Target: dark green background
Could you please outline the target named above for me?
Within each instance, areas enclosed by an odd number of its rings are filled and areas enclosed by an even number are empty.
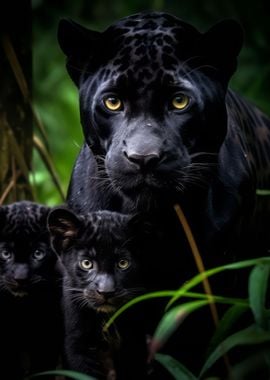
[[[33,88],[34,102],[43,123],[48,133],[51,151],[62,185],[66,191],[75,158],[79,151],[79,147],[82,141],[82,135],[79,121],[78,102],[76,89],[66,73],[64,57],[58,47],[56,37],[58,20],[63,17],[69,17],[92,29],[103,30],[112,22],[127,15],[141,11],[150,10],[166,11],[175,15],[192,24],[201,31],[205,31],[213,24],[224,18],[234,18],[242,24],[245,34],[245,44],[239,58],[238,70],[231,81],[231,87],[249,99],[270,115],[270,37],[269,1],[229,1],[208,0],[202,1],[188,0],[184,1],[174,0],[98,0],[71,0],[65,1],[33,0],[33,61],[34,73]],[[51,205],[61,202],[48,173],[35,153],[34,164],[34,181],[37,188],[38,200]]]

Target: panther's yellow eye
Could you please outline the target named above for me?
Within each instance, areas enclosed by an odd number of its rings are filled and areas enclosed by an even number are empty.
[[[121,259],[117,264],[118,268],[123,270],[128,269],[129,265],[130,267],[130,262],[126,259]]]
[[[182,110],[186,108],[189,104],[189,97],[187,95],[183,94],[177,94],[172,100],[172,105],[174,109],[178,110]]]
[[[84,259],[79,262],[81,269],[85,270],[89,270],[93,268],[93,263],[92,261],[87,259]]]
[[[117,111],[121,110],[123,105],[121,100],[118,97],[114,96],[109,96],[104,99],[104,103],[105,107],[111,111]]]

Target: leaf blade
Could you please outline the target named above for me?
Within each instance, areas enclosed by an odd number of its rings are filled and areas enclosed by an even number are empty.
[[[56,375],[68,377],[75,380],[97,380],[97,379],[93,377],[82,373],[69,370],[55,370],[51,371],[47,371],[31,375],[29,378],[30,379],[42,376]]]
[[[205,305],[209,304],[209,300],[198,300],[196,301],[188,302],[184,304],[177,306],[170,310],[166,313],[164,315],[160,321],[154,333],[153,337],[149,346],[149,360],[151,360],[159,349],[162,347],[169,338],[176,330],[184,320],[189,314]]]
[[[229,334],[231,330],[232,326],[243,314],[245,312],[249,309],[249,305],[247,303],[246,305],[242,304],[235,304],[229,308],[225,313],[221,319],[220,319],[218,327],[215,332],[210,341],[208,348],[207,356],[212,352],[215,350],[213,349],[219,345]]]
[[[132,306],[140,302],[155,298],[171,297],[174,295],[175,291],[167,290],[169,291],[162,291],[147,293],[132,299],[128,302],[122,306],[113,314],[105,325],[104,328],[105,331],[109,328],[116,319],[117,318],[126,310]]]
[[[266,264],[259,264],[253,268],[249,277],[249,296],[250,306],[254,316],[256,323],[263,328],[267,328],[267,315],[265,307],[266,295],[267,293],[268,283],[270,272],[270,266]]]
[[[216,347],[216,348],[210,355],[203,366],[202,370],[201,370],[199,378],[204,375],[207,370],[218,360],[231,349],[237,346],[258,344],[263,343],[270,341],[270,332],[267,332],[257,326],[254,324],[242,330],[238,331],[227,338]]]
[[[177,290],[176,290],[174,295],[169,302],[166,307],[168,309],[175,302],[181,297],[185,295],[185,293],[203,281],[203,278],[212,276],[224,271],[229,270],[233,270],[242,269],[259,264],[270,264],[270,257],[262,257],[260,258],[252,259],[248,260],[240,261],[225,265],[213,268],[206,271],[202,274],[200,273],[195,276],[189,281],[182,286]]]
[[[166,368],[169,373],[173,376],[175,380],[180,380],[178,379],[185,380],[197,380],[197,378],[183,365],[175,359],[169,355],[161,354],[157,353],[155,356],[155,360],[157,361]]]

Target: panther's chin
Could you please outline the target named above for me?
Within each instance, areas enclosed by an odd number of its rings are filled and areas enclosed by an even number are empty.
[[[159,173],[158,171],[146,173],[128,173],[128,176],[126,173],[119,170],[118,172],[113,171],[108,173],[112,188],[115,194],[125,199],[126,206],[132,209],[137,209],[141,211],[147,211],[151,209],[156,209],[158,206],[173,202],[177,200],[178,192],[175,185],[177,178],[173,176],[170,172],[164,172]]]
[[[155,181],[146,181],[148,180],[138,178],[138,179],[126,181],[121,181],[121,184],[119,184],[119,189],[122,193],[130,198],[136,198],[140,195],[142,194],[146,194],[150,195],[158,191],[159,187],[153,182]]]
[[[131,207],[136,207],[136,209],[144,212],[152,209],[156,209],[159,205],[164,203],[164,200],[168,199],[168,195],[166,191],[163,187],[150,183],[150,184],[146,182],[142,182],[133,186],[128,185],[119,187],[119,192],[120,190],[121,195],[125,197],[131,205]]]
[[[150,174],[144,175],[140,174],[127,177],[128,176],[119,177],[112,179],[112,183],[116,183],[117,184],[116,188],[120,188],[118,189],[125,194],[130,196],[135,195],[141,192],[153,193],[162,191],[164,185],[158,177],[153,174],[149,173]]]

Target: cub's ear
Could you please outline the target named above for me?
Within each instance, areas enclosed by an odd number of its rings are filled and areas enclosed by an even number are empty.
[[[72,244],[79,236],[82,225],[82,220],[71,211],[64,207],[60,207],[54,209],[49,213],[47,221],[47,225],[50,235],[52,248],[59,254],[69,248]]]
[[[227,83],[237,67],[237,57],[243,45],[243,30],[240,24],[236,21],[231,19],[227,19],[216,24],[207,31],[202,37],[199,48],[201,56],[205,56],[209,64],[217,68],[221,73]]]
[[[71,20],[66,19],[62,19],[59,23],[58,30],[58,42],[62,50],[67,57],[67,69],[69,74],[74,82],[78,85],[80,76],[83,70],[86,66],[91,56],[95,55],[101,47],[101,33],[94,31],[88,29]]]

